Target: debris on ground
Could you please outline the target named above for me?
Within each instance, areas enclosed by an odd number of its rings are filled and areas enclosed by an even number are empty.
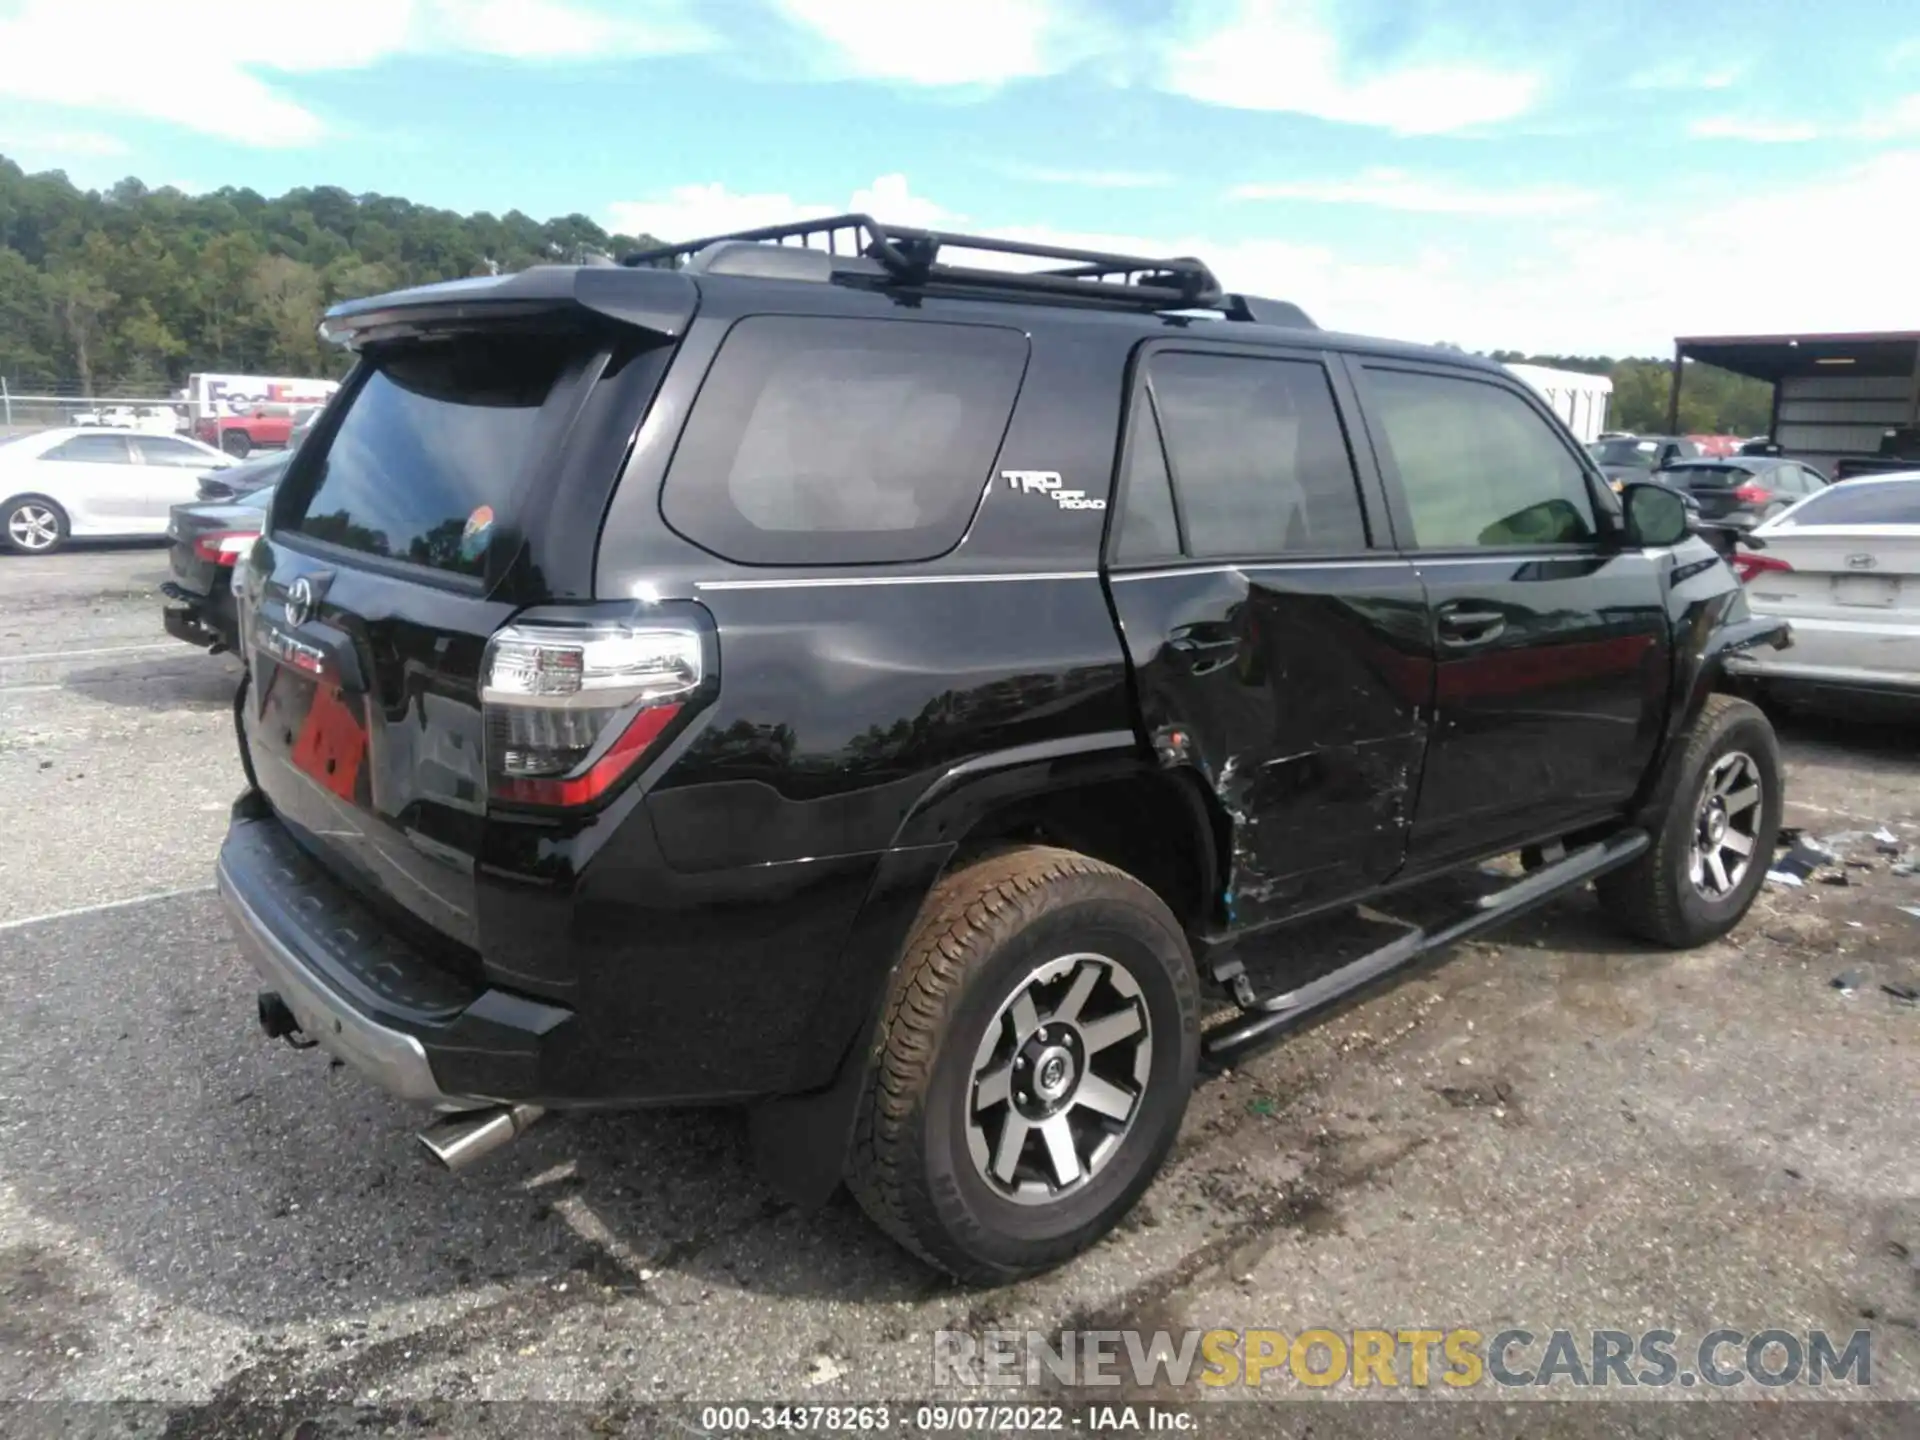
[[[1920,1004],[1920,982],[1913,977],[1905,977],[1881,983],[1881,990],[1898,1001],[1908,1004]]]
[[[1839,991],[1843,996],[1850,997],[1864,984],[1864,975],[1858,970],[1848,970],[1835,975],[1830,982],[1831,988]]]
[[[1900,853],[1901,846],[1899,838],[1884,825],[1874,831],[1870,838],[1875,841],[1878,852],[1882,854],[1895,855]]]

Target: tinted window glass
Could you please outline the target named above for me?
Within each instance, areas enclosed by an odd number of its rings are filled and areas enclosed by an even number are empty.
[[[132,442],[146,464],[203,469],[211,468],[219,462],[207,453],[181,441],[161,437],[134,436]]]
[[[663,511],[674,528],[716,553],[744,563],[875,562],[933,558],[959,542],[989,478],[1024,370],[1027,339],[1014,330],[962,325],[769,316],[744,319],[729,333],[693,407],[664,487]]]
[[[1366,546],[1366,532],[1352,466],[1325,370],[1315,362],[1172,353],[1155,356],[1149,374],[1187,529],[1187,549],[1194,557],[1358,549]]]
[[[1579,542],[1595,536],[1594,513],[1581,466],[1547,421],[1518,396],[1498,386],[1462,378],[1370,368],[1372,406],[1401,481],[1414,530],[1414,543],[1422,547],[1513,546]]]
[[[1181,553],[1165,456],[1149,396],[1142,391],[1134,407],[1128,446],[1128,468],[1117,552],[1121,559],[1165,558]]]
[[[1791,525],[1847,525],[1920,524],[1920,480],[1894,482],[1846,483],[1824,488],[1796,509],[1787,523]]]
[[[475,577],[485,572],[486,550],[524,477],[538,461],[541,408],[574,360],[576,349],[557,337],[520,334],[470,337],[453,344],[399,350],[373,361],[319,464],[321,474],[295,530],[350,549]]]
[[[56,446],[43,454],[42,459],[66,462],[131,464],[124,437],[102,434],[75,437]]]

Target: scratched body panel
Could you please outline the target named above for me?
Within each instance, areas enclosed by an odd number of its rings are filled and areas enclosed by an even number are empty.
[[[1113,576],[1112,593],[1137,679],[1144,725],[1163,755],[1192,765],[1218,798],[1232,829],[1231,869],[1223,893],[1228,926],[1238,929],[1362,891],[1391,878],[1404,860],[1426,735],[1434,672],[1422,585],[1411,564],[1374,558],[1367,561],[1193,569]]]

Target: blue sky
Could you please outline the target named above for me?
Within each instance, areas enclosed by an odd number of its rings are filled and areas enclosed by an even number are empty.
[[[1204,255],[1230,285],[1298,300],[1325,326],[1480,347],[1654,353],[1676,334],[1920,325],[1920,13],[1862,0],[1497,3],[1457,0],[358,0],[0,0],[0,154],[98,186],[128,174],[189,189],[328,183],[467,210],[588,213],[607,225],[678,237],[854,204],[895,220]]]

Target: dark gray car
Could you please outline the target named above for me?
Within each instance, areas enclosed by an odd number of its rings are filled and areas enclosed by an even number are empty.
[[[237,648],[237,620],[231,582],[234,570],[263,529],[274,491],[272,486],[253,490],[231,502],[173,506],[168,531],[172,579],[162,584],[164,629],[174,637],[217,653]]]
[[[1824,476],[1806,466],[1780,457],[1743,456],[1724,459],[1688,461],[1668,467],[1652,477],[1681,491],[1696,502],[1701,520],[1747,530],[1828,485]]]
[[[1655,479],[1658,471],[1683,461],[1700,458],[1702,453],[1696,444],[1682,437],[1647,435],[1622,437],[1594,442],[1587,447],[1616,492],[1627,482]]]

